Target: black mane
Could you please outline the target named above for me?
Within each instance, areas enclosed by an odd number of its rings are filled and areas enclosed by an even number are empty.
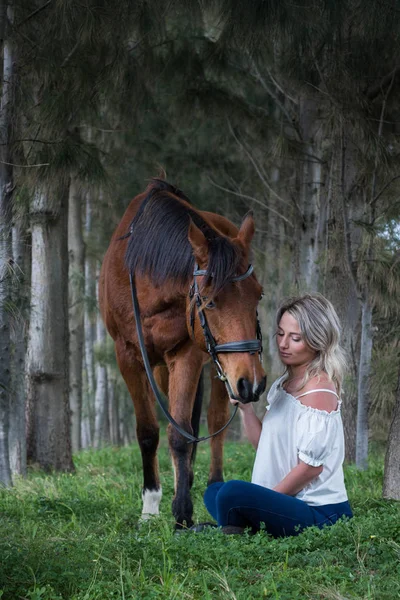
[[[185,283],[192,279],[194,268],[194,256],[188,237],[190,219],[199,227],[207,239],[209,248],[209,259],[205,284],[211,286],[211,292],[214,296],[237,274],[241,259],[240,252],[230,239],[220,234],[214,229],[190,206],[188,198],[179,190],[163,180],[153,179],[147,190],[147,194],[131,224],[128,245],[125,257],[126,267],[133,273],[147,274],[155,285],[161,285],[169,279]]]

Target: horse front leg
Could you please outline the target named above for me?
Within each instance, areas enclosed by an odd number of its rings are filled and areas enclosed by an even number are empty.
[[[136,419],[136,432],[142,458],[143,474],[142,503],[142,520],[148,519],[151,515],[159,515],[159,507],[162,496],[162,490],[160,482],[157,452],[159,441],[159,427],[156,414],[154,397],[150,389],[144,369],[140,363],[134,359],[133,353],[123,340],[115,344],[117,360],[119,367],[133,401]]]
[[[192,414],[197,388],[201,373],[203,362],[203,357],[199,350],[191,346],[170,357],[166,357],[166,362],[169,369],[169,390],[170,414],[178,424],[187,432],[193,434],[191,423]],[[193,506],[190,494],[190,488],[193,481],[192,461],[193,447],[170,423],[168,427],[168,437],[174,472],[174,496],[172,504],[172,511],[175,518],[176,528],[189,527],[193,524]]]
[[[221,380],[217,378],[215,369],[212,365],[211,370],[211,397],[207,417],[209,434],[213,434],[224,426],[227,422],[229,418],[229,400],[225,385]],[[208,485],[217,482],[223,481],[223,457],[224,441],[227,429],[210,439],[211,453],[211,461],[208,481]]]

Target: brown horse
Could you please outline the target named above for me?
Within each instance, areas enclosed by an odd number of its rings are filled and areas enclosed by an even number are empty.
[[[229,416],[228,392],[242,402],[255,402],[265,389],[266,379],[259,357],[258,341],[254,340],[257,321],[256,312],[262,290],[249,265],[249,250],[254,231],[254,221],[251,213],[245,217],[239,230],[227,219],[216,214],[195,210],[182,192],[161,179],[153,179],[145,191],[131,202],[113,236],[102,265],[99,286],[100,309],[107,328],[114,340],[118,364],[133,400],[136,416],[138,440],[142,456],[144,478],[142,518],[158,513],[161,494],[157,455],[159,432],[154,399],[144,369],[132,306],[129,273],[134,274],[146,349],[152,368],[166,366],[163,387],[168,394],[170,415],[182,428],[196,436],[199,428],[201,401],[199,386],[203,365],[210,359],[201,322],[205,320],[217,352],[216,367],[212,367],[212,389],[208,415],[208,431],[213,434],[225,424]],[[189,491],[193,482],[193,462],[196,444],[190,445],[176,429],[169,424],[168,436],[175,477],[175,494],[172,507],[177,527],[191,526],[193,508]],[[223,433],[211,439],[211,463],[208,483],[223,480]]]

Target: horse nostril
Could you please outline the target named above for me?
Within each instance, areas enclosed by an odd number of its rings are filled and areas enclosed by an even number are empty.
[[[258,397],[264,392],[266,388],[266,384],[267,378],[265,375],[257,387],[255,394],[256,397]]]
[[[248,379],[244,378],[240,378],[237,383],[237,389],[240,397],[243,402],[248,402],[252,401],[253,398],[252,385]]]

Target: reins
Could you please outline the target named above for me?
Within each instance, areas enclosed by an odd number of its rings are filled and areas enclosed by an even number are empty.
[[[224,372],[217,355],[221,353],[232,352],[247,352],[251,354],[258,353],[261,361],[262,349],[262,337],[258,314],[256,314],[256,325],[257,339],[253,340],[235,341],[217,345],[208,324],[203,308],[203,302],[196,278],[206,274],[206,270],[199,269],[196,263],[193,275],[194,279],[189,291],[189,297],[194,300],[197,307],[197,312],[205,340],[206,347],[215,365],[217,376],[225,384],[229,397],[241,401],[234,394],[228,378]],[[167,399],[157,386],[150,363],[145,345],[141,321],[140,309],[137,297],[134,274],[130,271],[130,283],[133,307],[139,344],[146,373],[151,387],[157,401],[164,415],[177,431],[191,443],[196,443],[207,440],[219,434],[228,427],[236,415],[238,408],[237,403],[231,416],[225,425],[217,431],[210,435],[198,438],[183,429],[173,418],[165,406]],[[253,274],[253,266],[250,264],[246,272],[233,278],[233,282],[241,281]],[[190,317],[191,328],[194,337],[194,330],[195,316],[193,307]],[[131,229],[127,234],[118,239],[123,239],[132,234]]]
[[[210,435],[198,438],[183,429],[174,419],[167,409],[164,403],[167,400],[165,396],[158,387],[153,374],[145,345],[141,321],[140,311],[136,291],[134,276],[130,272],[130,283],[132,296],[132,300],[139,344],[147,376],[151,387],[157,401],[164,415],[167,419],[180,434],[188,440],[188,443],[196,443],[207,440],[217,435],[230,425],[238,410],[238,405],[235,406],[233,413],[227,423],[222,428]]]

